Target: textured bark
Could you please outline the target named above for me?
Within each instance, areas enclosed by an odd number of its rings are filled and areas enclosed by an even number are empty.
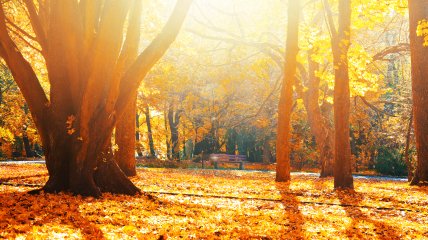
[[[338,30],[335,29],[330,8],[327,0],[325,0],[325,4],[327,12],[328,20],[332,34],[332,43],[333,57],[335,72],[334,101],[335,150],[334,151],[334,188],[353,188],[352,165],[351,159],[350,134],[349,118],[350,112],[350,96],[349,83],[348,60],[348,51],[350,44],[351,0],[339,0],[339,22]]]
[[[412,86],[413,106],[414,128],[416,141],[417,159],[417,164],[414,177],[411,184],[428,184],[428,107],[428,67],[428,47],[423,46],[424,40],[424,36],[417,36],[416,32],[418,24],[418,22],[424,19],[428,19],[428,0],[409,0],[410,33],[411,64],[412,74]]]
[[[49,97],[44,91],[36,75],[28,61],[23,56],[10,36],[6,26],[5,6],[7,2],[0,3],[0,55],[7,64],[28,105],[43,144],[49,178],[42,190],[49,192],[69,191],[76,194],[98,196],[103,192],[134,194],[140,192],[120,169],[113,159],[114,157],[111,147],[111,136],[118,119],[122,118],[126,106],[131,102],[140,83],[151,68],[159,59],[174,40],[183,22],[192,0],[179,0],[170,18],[161,32],[137,58],[135,54],[135,42],[139,43],[141,1],[118,1],[84,0],[66,1],[46,0],[36,8],[32,0],[24,0],[22,3],[26,9],[47,67],[50,86]]]
[[[292,94],[293,90],[293,85],[295,78],[297,64],[298,44],[298,28],[299,24],[300,2],[299,0],[288,0],[288,22],[287,35],[286,50],[284,76],[278,108],[278,122],[277,131],[276,154],[276,182],[285,182],[290,180],[290,144],[291,128],[290,124],[293,102],[293,98]]]
[[[125,111],[122,117],[118,122],[116,126],[115,138],[115,142],[119,148],[115,156],[116,161],[121,170],[128,176],[136,176],[136,163],[135,154],[136,140],[135,136],[136,128],[135,124],[136,120],[136,114],[135,116],[136,108],[136,93],[135,96],[132,100],[126,107]]]
[[[144,111],[146,122],[147,127],[148,131],[147,133],[148,135],[149,146],[150,152],[150,156],[152,157],[156,157],[156,154],[154,146],[153,135],[151,125],[150,109],[148,105],[147,104],[145,111]]]

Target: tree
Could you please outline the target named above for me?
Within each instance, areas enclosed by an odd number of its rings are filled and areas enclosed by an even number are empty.
[[[295,79],[297,65],[298,43],[298,33],[300,5],[300,0],[288,0],[288,23],[287,34],[286,51],[284,75],[278,108],[278,121],[277,132],[276,155],[276,181],[281,182],[290,181],[290,144],[289,140],[290,136],[290,124],[293,101],[293,86]]]
[[[411,64],[413,107],[414,128],[416,140],[417,160],[417,164],[414,176],[412,180],[411,184],[428,183],[428,108],[428,98],[426,97],[428,93],[428,81],[427,83],[428,71],[427,67],[428,61],[427,57],[428,53],[427,40],[425,32],[428,26],[427,20],[428,18],[428,0],[409,0],[410,34]]]
[[[151,122],[150,109],[148,104],[146,104],[144,111],[145,118],[147,127],[147,131],[149,147],[150,151],[150,157],[155,158],[156,156],[155,148],[154,146],[153,135],[152,131]]]
[[[339,0],[339,11],[338,30],[336,31],[332,17],[331,10],[329,6],[328,0],[324,0],[327,13],[329,26],[331,33],[331,37],[333,56],[333,60],[335,72],[334,91],[334,121],[335,131],[334,170],[334,188],[353,188],[352,165],[351,158],[350,135],[349,119],[350,111],[350,94],[349,83],[348,60],[348,50],[350,45],[351,5],[351,0]]]
[[[329,177],[333,176],[334,143],[333,136],[333,132],[326,118],[323,114],[319,105],[319,94],[320,78],[315,74],[319,69],[319,64],[312,59],[312,55],[317,53],[315,48],[308,51],[308,73],[303,75],[307,75],[306,83],[307,91],[304,92],[302,85],[296,83],[296,89],[303,100],[307,114],[308,121],[311,129],[312,134],[315,138],[320,157],[320,177]],[[304,72],[303,68],[300,72]]]
[[[46,94],[35,72],[13,40],[7,28],[7,9],[13,2],[3,2],[0,11],[0,55],[6,62],[29,107],[43,144],[49,176],[49,180],[42,189],[47,192],[71,191],[76,194],[98,196],[103,192],[135,194],[140,191],[123,173],[113,159],[114,154],[111,148],[111,136],[117,121],[123,114],[127,105],[132,101],[133,94],[150,69],[162,56],[176,37],[191,4],[192,0],[178,0],[175,8],[164,28],[159,34],[137,58],[132,58],[133,49],[138,42],[135,36],[140,29],[139,24],[133,24],[139,21],[139,1],[88,1],[84,0],[66,1],[38,1],[37,5],[31,0],[24,0],[22,7],[28,14],[39,50],[45,61],[51,90]]]

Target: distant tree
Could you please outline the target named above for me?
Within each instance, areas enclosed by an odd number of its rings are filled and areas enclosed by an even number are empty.
[[[281,182],[290,181],[290,143],[291,129],[290,124],[293,101],[293,84],[294,84],[297,65],[298,43],[298,36],[300,5],[300,0],[288,0],[288,23],[287,34],[286,51],[284,75],[278,108],[278,123],[277,132],[276,155],[276,181]]]
[[[141,27],[133,21],[139,21],[139,1],[125,1],[77,0],[63,1],[49,0],[41,1],[23,0],[21,6],[28,15],[34,35],[31,47],[39,50],[45,61],[51,90],[46,93],[30,63],[24,56],[23,52],[17,46],[8,29],[8,9],[21,2],[10,1],[2,2],[0,10],[0,55],[7,64],[28,105],[42,142],[50,179],[42,189],[47,192],[71,191],[76,194],[98,196],[103,192],[135,194],[140,191],[124,174],[113,159],[114,154],[111,148],[111,138],[114,127],[131,101],[140,83],[152,67],[162,56],[174,40],[183,22],[192,0],[178,0],[171,16],[163,29],[159,34],[137,58],[133,59],[132,50],[137,43],[133,36]],[[31,36],[31,32],[26,35]]]
[[[428,92],[428,57],[427,36],[423,33],[428,27],[427,19],[428,19],[428,0],[409,0],[410,34],[411,63],[412,75],[413,114],[416,141],[417,159],[417,164],[414,176],[410,184],[428,183],[428,97],[427,99]]]

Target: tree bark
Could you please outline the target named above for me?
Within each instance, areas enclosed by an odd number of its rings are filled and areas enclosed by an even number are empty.
[[[298,36],[300,5],[300,0],[288,0],[288,23],[287,34],[286,51],[284,75],[278,108],[278,122],[277,131],[276,154],[276,182],[285,182],[290,180],[290,144],[291,128],[290,124],[293,102],[292,90],[296,72],[298,48]]]
[[[333,57],[335,72],[334,101],[335,148],[334,153],[334,188],[349,188],[353,189],[352,164],[351,159],[350,134],[349,118],[350,112],[350,94],[349,83],[348,60],[348,51],[350,44],[351,0],[339,0],[339,26],[337,32],[334,26],[334,23],[329,5],[328,0],[324,0],[327,13],[329,26],[332,33],[332,43]]]
[[[417,36],[417,28],[420,20],[428,19],[428,0],[409,0],[410,34],[411,63],[412,77],[413,114],[414,120],[414,129],[416,141],[417,159],[417,164],[411,184],[428,184],[428,107],[428,67],[428,47],[424,46],[424,36]]]
[[[118,122],[116,126],[115,138],[115,142],[118,146],[118,150],[115,156],[116,161],[118,165],[124,173],[128,176],[133,176],[137,175],[136,168],[135,150],[136,146],[136,139],[134,135],[136,131],[136,125],[135,127],[136,117],[136,92],[133,100],[127,105],[124,113],[122,117]]]

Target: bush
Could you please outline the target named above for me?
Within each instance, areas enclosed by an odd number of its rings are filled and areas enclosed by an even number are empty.
[[[407,174],[407,167],[403,159],[403,157],[398,150],[394,148],[381,147],[378,149],[378,153],[375,162],[375,169],[378,173],[386,175],[397,176],[406,176]]]

